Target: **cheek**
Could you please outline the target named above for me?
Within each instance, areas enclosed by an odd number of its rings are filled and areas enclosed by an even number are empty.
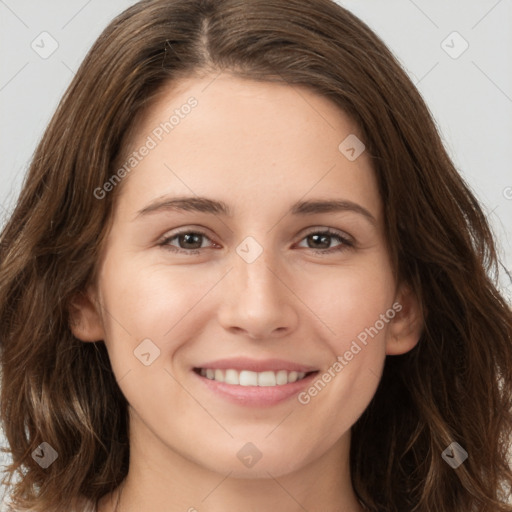
[[[315,386],[306,391],[302,403],[315,399],[318,406],[322,404],[329,408],[327,401],[346,406],[355,414],[360,414],[372,398],[379,381],[386,355],[386,338],[390,323],[396,314],[392,307],[394,298],[394,281],[389,267],[380,263],[334,269],[330,269],[328,277],[318,275],[307,283],[307,304],[318,317],[325,328],[322,328],[323,340],[330,354],[330,359],[325,370],[319,375]],[[346,411],[341,409],[339,414],[333,413],[337,420],[341,420]],[[301,293],[306,294],[306,285]]]
[[[375,393],[379,383],[386,356],[386,338],[390,323],[394,316],[393,303],[393,282],[384,274],[374,274],[370,271],[359,273],[355,271],[347,275],[340,275],[337,281],[316,289],[319,293],[310,293],[309,297],[322,314],[322,320],[332,331],[322,339],[330,354],[330,360],[309,387],[297,397],[304,410],[315,414],[315,420],[308,420],[317,425],[318,435],[314,442],[326,449],[354,424],[368,406]],[[338,284],[337,288],[333,292],[333,284]],[[320,296],[321,291],[325,292],[322,300]]]
[[[136,259],[132,261],[112,260],[105,262],[102,274],[101,294],[103,307],[103,318],[106,336],[105,341],[109,351],[114,370],[118,376],[139,363],[135,358],[139,346],[143,341],[151,348],[151,344],[144,340],[150,340],[157,348],[153,349],[162,356],[171,355],[176,349],[178,344],[190,337],[191,327],[198,325],[197,306],[208,289],[213,285],[203,281],[200,287],[192,278],[193,274],[177,267],[169,269],[138,265]]]
[[[173,377],[180,378],[169,363],[181,347],[198,335],[200,302],[205,293],[214,283],[203,282],[201,287],[191,278],[194,274],[177,267],[173,268],[138,264],[137,259],[125,260],[112,258],[105,264],[103,273],[102,298],[104,304],[105,340],[114,374],[124,395],[133,408],[146,418],[153,418],[156,423],[162,420],[161,416],[164,405],[169,402],[169,396],[173,396],[173,407],[185,409],[191,406],[190,398],[183,393]]]
[[[113,358],[127,358],[145,338],[152,340],[164,354],[171,355],[180,344],[198,335],[201,321],[210,321],[216,310],[215,297],[221,300],[225,299],[225,293],[213,290],[222,281],[223,271],[204,268],[193,269],[184,265],[167,266],[160,264],[148,264],[144,259],[112,257],[105,262],[102,275],[103,279],[102,295],[105,308],[106,340]],[[343,354],[358,336],[363,337],[366,330],[372,327],[391,306],[393,298],[393,282],[388,267],[381,262],[386,260],[376,256],[352,265],[310,265],[293,274],[288,274],[284,279],[297,297],[289,296],[290,305],[299,309],[304,324],[317,324],[318,335],[328,342],[335,356]],[[244,293],[235,286],[226,293]],[[385,334],[387,323],[378,335]]]
[[[377,327],[380,335],[385,335],[388,326],[387,322],[382,323],[381,319],[392,306],[394,297],[394,281],[389,268],[381,263],[375,264],[368,263],[364,265],[340,266],[339,268],[329,267],[308,275],[306,279],[297,282],[298,294],[305,298],[305,302],[312,312],[321,322],[324,326],[325,338],[338,355],[342,353],[350,346],[351,341],[361,333],[363,339],[365,331],[378,323]]]
[[[321,452],[330,449],[343,433],[349,429],[368,405],[378,384],[378,377],[385,355],[383,340],[387,325],[373,337],[368,336],[366,346],[361,340],[361,333],[373,326],[392,304],[393,283],[384,267],[366,261],[349,266],[312,266],[281,276],[293,294],[284,287],[283,300],[297,310],[298,330],[290,337],[311,336],[313,346],[326,354],[325,367],[319,377],[325,384],[308,388],[303,402],[296,400],[289,406],[294,413],[293,422],[286,422],[269,437],[268,432],[273,431],[277,419],[271,418],[267,424],[228,415],[221,406],[217,411],[214,404],[208,404],[209,415],[178,383],[186,376],[179,367],[168,364],[179,351],[201,338],[200,330],[215,317],[227,294],[243,294],[244,290],[241,285],[228,286],[222,281],[226,268],[198,267],[151,265],[135,259],[111,258],[104,268],[102,292],[105,306],[106,340],[114,372],[124,395],[143,420],[171,446],[178,445],[191,457],[212,452],[210,464],[225,464],[221,469],[226,472],[241,439],[251,439],[266,452],[269,463],[279,464],[286,460],[311,461]],[[141,341],[150,338],[159,348],[160,354],[150,366],[145,366],[133,355]],[[227,418],[226,423],[236,436],[235,442],[227,438],[213,418]],[[212,451],[211,438],[216,440],[217,448]],[[181,411],[178,420],[173,411]],[[359,349],[353,344],[354,340],[359,342]]]

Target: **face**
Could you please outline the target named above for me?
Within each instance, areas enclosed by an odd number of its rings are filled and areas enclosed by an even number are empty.
[[[92,309],[82,308],[82,327],[74,332],[86,342],[104,338],[117,380],[130,405],[130,427],[132,435],[208,469],[243,477],[286,474],[346,444],[352,425],[365,410],[377,388],[386,354],[402,353],[413,347],[418,338],[410,328],[411,299],[395,283],[384,236],[383,208],[369,156],[355,137],[361,138],[357,126],[329,100],[302,87],[249,81],[224,74],[216,77],[186,79],[165,90],[132,133],[128,155],[138,159],[123,180],[96,285],[90,289]],[[174,113],[172,129],[166,124]]]

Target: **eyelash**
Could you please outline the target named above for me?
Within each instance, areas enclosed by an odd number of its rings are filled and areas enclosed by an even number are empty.
[[[341,244],[335,247],[328,249],[308,249],[317,254],[324,255],[347,250],[354,247],[354,243],[348,238],[343,236],[338,232],[329,228],[319,231],[312,231],[306,234],[301,240],[301,241],[312,235],[327,235],[338,240]],[[183,253],[189,255],[195,255],[200,253],[203,248],[197,249],[182,249],[170,245],[170,242],[181,235],[188,234],[194,234],[210,239],[207,234],[199,230],[184,230],[164,238],[158,245],[169,251],[177,253]]]

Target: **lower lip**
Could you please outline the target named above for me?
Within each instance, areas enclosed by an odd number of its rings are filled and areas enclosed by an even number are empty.
[[[295,382],[282,385],[270,386],[249,386],[233,385],[220,382],[204,377],[194,371],[191,372],[202,381],[207,388],[227,400],[238,405],[242,405],[258,407],[263,407],[275,405],[293,397],[310,384],[313,379],[317,376],[318,372],[312,373],[300,380]]]

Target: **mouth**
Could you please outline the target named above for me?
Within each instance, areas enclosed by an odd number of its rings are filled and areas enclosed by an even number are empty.
[[[293,370],[291,371],[285,369],[274,371],[270,370],[259,372],[248,370],[239,370],[231,368],[226,369],[214,368],[193,368],[194,372],[207,379],[232,386],[253,387],[275,387],[284,386],[305,379],[311,375],[319,372],[317,371],[302,372]]]
[[[292,399],[312,383],[319,371],[313,367],[302,365],[279,359],[261,361],[247,358],[233,358],[204,363],[200,366],[192,368],[192,373],[198,380],[201,392],[226,402],[239,406],[263,408],[271,407]]]

